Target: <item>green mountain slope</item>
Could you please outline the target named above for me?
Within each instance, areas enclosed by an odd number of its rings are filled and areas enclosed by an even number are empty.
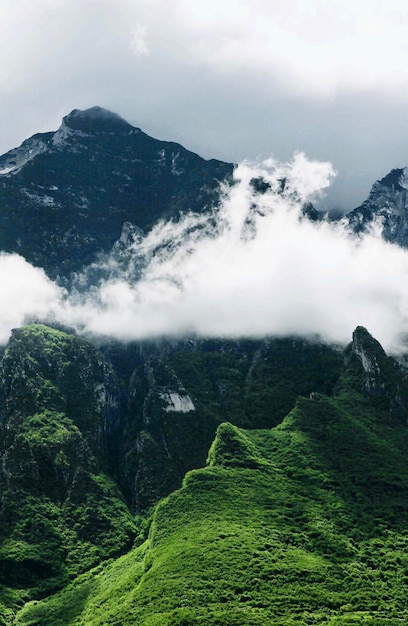
[[[404,403],[407,389],[406,374],[361,327],[346,353],[345,367],[332,397],[315,393],[309,398],[300,398],[291,412],[274,428],[267,430],[242,430],[229,423],[220,424],[208,457],[207,467],[187,473],[182,487],[156,506],[148,541],[120,559],[81,576],[58,594],[39,602],[26,604],[14,622],[20,626],[97,626],[119,624],[154,626],[225,625],[250,626],[310,624],[391,626],[408,622],[408,476],[406,455],[408,440]]]
[[[142,513],[163,497],[181,486],[182,479],[188,470],[204,466],[216,429],[221,422],[227,421],[244,428],[268,428],[278,424],[291,409],[299,395],[308,395],[314,391],[331,394],[341,371],[343,363],[342,351],[315,341],[308,341],[298,338],[275,338],[277,339],[232,341],[218,340],[185,341],[146,346],[129,358],[135,370],[125,373],[123,350],[117,355],[108,351],[127,391],[128,404],[120,439],[120,483],[134,509]]]
[[[126,551],[136,534],[141,536],[150,508],[162,497],[179,488],[187,471],[203,466],[218,426],[224,419],[253,428],[278,424],[300,393],[308,395],[311,389],[331,392],[339,375],[343,358],[338,349],[297,339],[234,342],[218,341],[187,341],[127,347],[107,346],[104,355],[88,342],[69,333],[36,324],[14,331],[0,365],[0,599],[5,615],[27,600],[43,597],[61,588],[73,577],[95,565]],[[134,512],[143,513],[144,517],[133,519]]]
[[[39,325],[33,325],[14,332],[1,364],[0,481],[0,600],[9,608],[31,597],[41,597],[59,588],[73,576],[88,569],[110,556],[116,556],[130,548],[135,534],[135,525],[117,486],[108,474],[107,431],[113,428],[117,417],[117,383],[115,374],[100,352],[88,343],[74,336]]]

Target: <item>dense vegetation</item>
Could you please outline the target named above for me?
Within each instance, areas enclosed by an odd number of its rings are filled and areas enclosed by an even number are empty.
[[[245,428],[269,428],[278,424],[294,405],[299,394],[307,396],[314,391],[330,394],[340,374],[343,363],[343,351],[319,342],[295,338],[267,340],[250,341],[194,340],[143,346],[138,348],[128,349],[128,358],[124,359],[123,350],[116,354],[112,347],[108,353],[122,381],[130,378],[128,390],[128,404],[120,447],[122,475],[119,479],[123,489],[139,512],[145,511],[160,498],[179,487],[186,472],[204,465],[218,425],[225,420]],[[163,398],[168,391],[186,394],[193,399],[195,410],[187,413],[168,411]],[[134,370],[125,366],[126,362],[133,363]]]
[[[229,424],[221,425],[209,456],[209,468],[189,472],[181,490],[171,495],[157,507],[148,541],[118,561],[83,576],[50,600],[27,605],[18,618],[18,625],[119,624],[173,625],[208,624],[218,625],[313,624],[401,624],[408,619],[406,585],[408,580],[407,521],[406,430],[390,423],[384,431],[376,416],[361,402],[359,415],[353,417],[340,399],[332,400],[322,396],[311,400],[301,400],[282,424],[271,430],[245,432]]]
[[[131,546],[135,533],[135,525],[117,486],[107,473],[106,431],[115,422],[115,396],[117,392],[114,372],[102,356],[90,344],[71,335],[38,324],[14,332],[1,364],[1,414],[0,451],[2,466],[0,477],[1,506],[0,511],[0,584],[3,589],[3,602],[10,607],[31,597],[40,597],[58,589],[73,576],[88,569],[107,557],[119,554]]]
[[[11,521],[12,545],[4,535],[1,550],[10,549],[6,572],[12,572],[22,553],[37,550],[50,567],[63,562],[65,579],[54,577],[54,588],[65,586],[54,594],[50,576],[41,582],[34,558],[23,563],[33,580],[21,589],[3,580],[3,623],[24,626],[100,626],[105,625],[182,626],[255,626],[309,624],[391,626],[408,622],[408,493],[406,405],[408,390],[406,373],[363,328],[358,328],[339,368],[328,367],[325,393],[307,387],[287,415],[275,420],[271,428],[245,422],[245,430],[230,421],[219,424],[204,467],[186,472],[182,486],[133,522],[137,538],[133,548],[118,558],[102,538],[115,537],[114,517],[123,510],[120,527],[126,517],[124,504],[117,491],[115,512],[112,490],[101,502],[99,491],[90,504],[87,491],[78,493],[77,507],[94,508],[94,525],[108,516],[112,529],[99,535],[99,566],[89,570],[90,563],[82,560],[77,577],[67,558],[59,556],[51,533],[43,535],[43,544],[22,543],[21,529],[33,513],[27,509]],[[232,345],[212,361],[209,356],[216,346],[207,343],[208,351],[160,350],[160,364],[170,368],[197,405],[201,402],[195,377],[200,373],[214,416],[219,409],[220,396],[208,392],[216,381],[242,380],[244,347],[236,347],[239,360],[232,359]],[[54,454],[58,443],[74,436],[89,437],[89,447],[95,442],[92,425],[84,434],[70,419],[63,395],[54,417],[32,417],[24,432],[32,459],[38,459],[36,444]],[[17,333],[15,340],[63,342],[64,348],[50,351],[57,360],[79,346],[93,355],[94,376],[102,368],[109,379],[107,362],[97,350],[73,336],[36,326]],[[24,507],[34,503],[34,527],[39,523],[38,507],[51,503],[59,513],[52,516],[49,510],[42,512],[57,538],[69,534],[71,526],[58,526],[65,504],[34,491],[17,494]],[[250,406],[237,402],[232,393],[225,405],[230,413],[239,408],[238,423],[250,415]],[[105,479],[104,466],[107,447],[99,459],[94,455],[100,485]],[[187,420],[193,413],[162,412],[164,416]],[[89,527],[79,515],[73,526],[79,534]],[[4,359],[4,369],[12,351],[21,344],[12,342]],[[77,566],[82,554],[72,551],[70,557]],[[157,361],[155,381],[158,394],[161,387]],[[16,602],[25,603],[14,618]],[[187,370],[187,353],[191,358],[191,367]],[[265,368],[275,371],[266,358]],[[138,388],[133,377],[130,389]],[[271,351],[277,357],[279,346]],[[239,389],[238,381],[230,389]]]

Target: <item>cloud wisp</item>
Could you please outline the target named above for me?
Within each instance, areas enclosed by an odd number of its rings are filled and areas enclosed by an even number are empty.
[[[326,189],[334,175],[331,164],[307,160],[303,154],[297,154],[292,163],[282,165],[271,159],[257,166],[243,163],[236,170],[233,185],[224,187],[220,206],[208,215],[187,214],[179,221],[160,223],[144,237],[138,236],[118,255],[118,248],[78,276],[70,293],[65,292],[49,281],[42,272],[15,255],[0,256],[0,273],[3,289],[13,289],[2,301],[17,303],[0,309],[0,338],[5,341],[12,327],[31,317],[68,324],[86,335],[127,341],[169,336],[255,337],[292,335],[319,336],[326,341],[346,343],[357,325],[364,325],[391,351],[401,351],[408,331],[408,251],[383,241],[375,230],[361,238],[351,234],[344,223],[313,222],[303,216],[303,205]]]

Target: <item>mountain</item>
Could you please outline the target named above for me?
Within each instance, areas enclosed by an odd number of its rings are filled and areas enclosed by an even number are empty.
[[[408,622],[407,579],[408,468],[407,463],[408,372],[405,360],[390,357],[364,327],[357,327],[348,346],[329,345],[315,338],[289,337],[233,340],[189,337],[119,344],[112,341],[93,343],[66,328],[34,323],[15,329],[0,358],[0,626],[140,626],[257,626],[307,624],[390,626]],[[56,132],[37,134],[0,158],[0,249],[19,253],[65,285],[95,287],[108,257],[107,272],[122,271],[136,279],[141,274],[137,256],[129,251],[159,219],[177,218],[184,211],[204,212],[219,200],[219,182],[232,175],[233,164],[199,158],[179,145],[150,138],[115,114],[95,106],[85,111],[72,110]],[[354,232],[364,232],[377,219],[383,220],[383,237],[405,247],[406,171],[394,170],[374,186],[367,201],[346,218]],[[302,208],[301,220],[326,220],[309,203]],[[258,199],[269,190],[266,181],[256,178],[250,181]]]
[[[200,211],[217,200],[219,183],[231,175],[234,165],[215,160],[207,161],[177,144],[153,139],[115,114],[99,107],[94,107],[85,111],[75,110],[64,118],[60,127],[56,132],[37,134],[23,142],[21,146],[0,157],[0,249],[7,252],[18,252],[31,263],[44,268],[51,277],[65,277],[93,261],[97,252],[107,252],[120,237],[124,223],[128,222],[142,229],[148,229],[160,218],[167,219],[189,210]]]
[[[135,524],[115,482],[109,475],[109,435],[115,430],[119,416],[119,390],[117,378],[110,364],[91,344],[74,336],[41,325],[25,327],[14,332],[1,363],[1,389],[0,454],[2,461],[0,476],[0,585],[14,591],[24,588],[25,597],[44,595],[60,587],[72,576],[130,547],[136,534]]]
[[[0,365],[0,495],[0,623],[8,624],[18,603],[47,596],[99,563],[127,552],[135,539],[139,543],[146,537],[146,524],[157,502],[181,486],[186,471],[203,466],[218,427],[224,419],[245,427],[269,427],[278,423],[292,406],[299,392],[309,394],[311,389],[331,393],[341,369],[342,357],[337,349],[300,340],[230,342],[214,341],[192,343],[187,341],[126,347],[110,345],[102,352],[85,340],[63,331],[35,324],[14,331]],[[324,377],[321,370],[322,363],[326,364]]]
[[[377,224],[384,239],[389,242],[397,244],[404,248],[408,247],[408,168],[391,170],[386,176],[374,184],[366,201],[359,207],[350,212],[347,216],[348,223],[355,232],[360,233]]]
[[[153,139],[115,114],[99,106],[82,111],[77,109],[64,117],[58,131],[36,134],[0,157],[0,250],[21,254],[31,263],[43,268],[49,276],[65,284],[74,272],[80,272],[94,262],[101,253],[123,252],[127,245],[140,238],[160,219],[176,218],[189,211],[203,212],[218,202],[221,182],[231,178],[234,165],[213,159],[207,161],[176,143]],[[405,169],[396,169],[375,184],[367,200],[347,216],[350,227],[357,233],[366,230],[373,221],[381,219],[384,239],[404,246],[408,246],[407,223],[407,173]],[[310,203],[303,206],[303,215],[314,222],[324,217]],[[260,193],[270,188],[265,181],[254,179],[254,187]]]
[[[181,626],[186,625],[261,626],[307,624],[395,626],[408,620],[406,589],[408,570],[406,526],[408,522],[408,473],[406,464],[408,379],[405,369],[385,353],[378,342],[362,327],[358,327],[344,354],[329,395],[315,391],[297,398],[292,409],[273,428],[243,429],[225,422],[218,426],[205,467],[187,472],[181,488],[153,508],[148,534],[140,532],[134,547],[117,560],[111,560],[73,579],[60,592],[26,603],[14,618],[6,618],[12,609],[3,610],[3,622],[29,626],[99,626],[110,624]],[[22,541],[28,522],[22,513],[9,559],[19,560],[22,547],[32,547]],[[32,586],[23,593],[14,580],[12,589],[3,586],[2,603],[36,597]],[[171,398],[174,410],[183,408],[186,421],[196,400],[192,385],[185,384],[184,394],[188,393],[192,403]],[[54,331],[33,327],[24,332],[51,336]],[[67,346],[74,347],[76,339],[62,336]],[[80,534],[83,523],[79,515],[74,528]],[[280,382],[291,381],[282,368]],[[168,429],[178,411],[169,412]],[[31,446],[35,446],[35,428],[31,432]],[[193,352],[189,370],[196,366]],[[217,353],[221,366],[224,351]],[[49,518],[51,527],[58,517]],[[103,508],[110,511],[105,500]]]
[[[224,340],[190,340],[143,345],[139,353],[131,357],[133,371],[119,374],[123,386],[126,405],[123,415],[118,451],[120,472],[118,479],[132,509],[142,514],[164,496],[180,486],[186,471],[203,466],[218,425],[226,420],[244,428],[269,428],[278,424],[292,407],[299,394],[309,395],[313,390],[330,394],[342,364],[342,351],[324,344],[295,338],[281,339],[228,341]],[[116,354],[107,350],[116,371],[120,372],[124,359],[122,349]]]

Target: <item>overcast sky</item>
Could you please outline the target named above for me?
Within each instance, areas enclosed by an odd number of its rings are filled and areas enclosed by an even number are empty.
[[[312,159],[330,160],[339,174],[324,203],[350,209],[364,200],[373,182],[394,167],[408,166],[408,3],[404,0],[128,0],[0,0],[0,105],[1,119],[0,152],[5,152],[35,132],[57,129],[63,116],[73,109],[99,105],[111,109],[156,138],[176,141],[207,158],[213,157],[236,162],[245,158],[262,159],[272,155],[285,161],[297,150],[302,150]]]

